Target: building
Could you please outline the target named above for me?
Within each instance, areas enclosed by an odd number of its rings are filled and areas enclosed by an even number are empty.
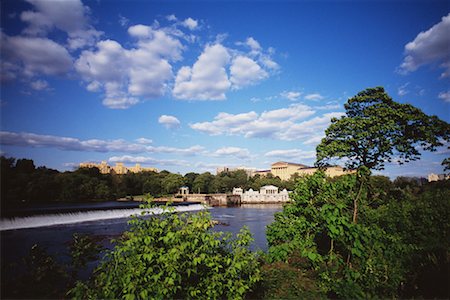
[[[225,167],[220,167],[216,168],[216,175],[217,175],[224,172],[232,172],[236,171],[241,170],[245,171],[248,177],[251,177],[255,175],[255,172],[257,172],[255,168],[250,168],[242,166],[238,167],[229,167],[223,166]]]
[[[447,180],[450,178],[450,175],[444,174],[438,174],[430,173],[428,176],[428,182],[432,182],[436,181]]]
[[[258,170],[254,172],[254,175],[267,176],[269,174],[271,174],[271,170]]]
[[[275,186],[271,185],[268,185],[261,187],[259,192],[252,189],[244,192],[242,188],[233,188],[233,195],[240,195],[242,204],[255,203],[283,203],[289,201],[289,195],[287,190],[285,189],[279,193],[279,188]]]
[[[134,167],[130,167],[129,166],[128,171],[133,173],[148,172],[150,171],[157,172],[159,171],[155,168],[149,168],[141,167],[141,165],[140,164],[136,164]]]
[[[90,162],[79,163],[79,168],[98,168],[101,174],[117,174],[121,175],[126,174],[130,172],[132,173],[136,173],[148,171],[158,172],[159,171],[155,168],[145,168],[140,166],[140,164],[137,164],[133,167],[127,167],[122,163],[118,163],[117,162],[115,166],[110,166],[105,162],[107,161],[103,161],[99,164]]]
[[[275,177],[278,176],[282,180],[290,180],[293,175],[297,173],[300,176],[307,175],[311,175],[316,172],[318,168],[306,166],[306,165],[294,163],[285,162],[281,161],[282,162],[277,162],[271,165],[271,172]],[[355,173],[355,170],[346,170],[339,166],[334,166],[330,167],[326,167],[325,174],[330,177],[334,177],[348,174]]]
[[[189,187],[185,186],[181,186],[183,187],[180,187],[178,191],[178,195],[189,195]]]

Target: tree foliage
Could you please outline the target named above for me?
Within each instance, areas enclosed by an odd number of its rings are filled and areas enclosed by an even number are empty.
[[[311,176],[307,176],[299,181],[296,188],[291,196],[292,202],[286,205],[281,213],[275,214],[275,222],[270,225],[267,230],[267,238],[270,246],[269,255],[273,261],[288,261],[294,254],[304,258],[307,262],[304,267],[318,272],[320,286],[329,296],[345,298],[390,297],[394,296],[403,277],[403,271],[398,256],[404,251],[397,235],[388,233],[381,227],[374,224],[354,223],[352,213],[353,200],[357,195],[359,187],[356,175],[349,175],[343,176],[336,180],[327,180],[323,172],[318,172]]]
[[[114,298],[137,299],[183,299],[198,298],[211,299],[224,298],[241,299],[260,278],[260,272],[256,254],[249,251],[248,246],[252,239],[249,231],[244,227],[234,240],[231,235],[208,230],[213,226],[208,212],[203,212],[192,214],[176,214],[166,209],[162,215],[150,217],[134,217],[130,223],[131,227],[117,243],[114,249],[108,253],[97,269],[89,282],[79,282],[75,288],[71,290],[71,296],[75,298],[90,299],[110,299]]]
[[[395,158],[399,163],[420,159],[420,149],[434,151],[446,141],[450,141],[450,125],[435,116],[428,116],[419,109],[409,104],[396,103],[381,87],[365,89],[347,101],[345,105],[346,114],[339,119],[333,117],[331,124],[325,132],[326,136],[317,147],[317,165],[325,165],[333,158],[347,158],[346,167],[351,168],[356,168],[364,166],[370,169],[383,169],[385,162]]]

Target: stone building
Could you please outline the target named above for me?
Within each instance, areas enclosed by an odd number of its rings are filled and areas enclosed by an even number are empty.
[[[241,204],[258,203],[283,203],[289,201],[289,195],[287,190],[285,189],[279,193],[279,188],[275,186],[271,185],[267,185],[260,188],[260,191],[255,191],[252,189],[248,189],[250,190],[244,192],[242,188],[233,188],[233,195],[241,195]]]
[[[117,174],[121,175],[129,173],[129,172],[136,173],[148,171],[158,172],[159,171],[155,168],[145,168],[140,166],[142,165],[138,164],[137,164],[133,167],[127,167],[122,163],[118,163],[117,162],[115,166],[109,166],[106,161],[102,161],[100,164],[89,162],[80,163],[79,166],[81,168],[98,168],[101,174]]]
[[[450,179],[450,175],[446,174],[438,174],[430,173],[428,176],[428,182],[432,182],[437,181],[446,180]]]
[[[297,173],[300,176],[307,175],[311,175],[316,172],[318,168],[306,166],[306,165],[294,163],[285,162],[281,161],[282,162],[277,162],[271,165],[271,172],[274,176],[278,176],[282,180],[290,180],[291,176]],[[356,172],[353,170],[346,170],[339,166],[326,167],[325,174],[330,177],[334,177],[349,174]]]

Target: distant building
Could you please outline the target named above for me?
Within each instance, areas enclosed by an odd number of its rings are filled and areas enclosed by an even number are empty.
[[[430,182],[446,180],[450,179],[450,175],[446,174],[438,174],[430,173],[428,176],[428,182]]]
[[[300,176],[307,175],[311,175],[316,172],[318,168],[306,166],[306,165],[294,163],[285,162],[281,161],[282,162],[277,162],[271,165],[271,172],[273,176],[277,176],[284,180],[290,180],[293,175],[297,173]],[[356,172],[353,170],[346,170],[339,166],[326,167],[325,174],[330,177],[334,177],[349,174]]]
[[[178,195],[188,195],[189,193],[189,187],[185,186],[183,186],[179,188]]]
[[[287,190],[285,189],[279,193],[279,188],[275,186],[271,185],[267,185],[262,187],[261,187],[259,192],[252,189],[247,190],[249,191],[244,192],[242,188],[233,188],[233,195],[241,195],[241,203],[245,204],[246,203],[281,203],[289,201],[289,195]]]
[[[90,162],[79,163],[79,168],[98,168],[101,174],[117,174],[121,175],[126,174],[130,172],[132,173],[136,173],[148,171],[158,172],[159,171],[155,168],[145,168],[140,166],[142,165],[138,164],[137,164],[133,167],[127,167],[122,163],[118,163],[117,162],[115,166],[110,166],[105,162],[107,161],[103,161],[99,164]]]
[[[254,175],[267,176],[269,174],[271,174],[271,170],[258,170],[254,172]]]
[[[251,177],[255,175],[256,169],[254,168],[250,168],[242,166],[238,167],[230,167],[222,166],[224,167],[220,167],[216,168],[216,175],[217,175],[224,172],[232,172],[236,171],[241,170],[245,171],[248,177]]]

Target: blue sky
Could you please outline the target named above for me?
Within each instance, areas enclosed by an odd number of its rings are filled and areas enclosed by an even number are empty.
[[[128,165],[141,164],[180,173],[214,171],[217,166],[244,166],[267,170],[272,162],[281,160],[313,165],[315,157],[315,148],[333,116],[341,116],[346,100],[365,88],[383,85],[394,100],[414,105],[449,122],[450,92],[450,9],[448,1],[230,1],[93,1],[7,0],[1,2],[1,151],[3,155],[35,159],[36,164],[67,171],[84,161],[123,162]],[[434,153],[424,153],[421,160],[401,166],[393,163],[381,173],[390,176],[426,176],[429,172],[442,173],[441,161],[449,154],[445,147]]]

